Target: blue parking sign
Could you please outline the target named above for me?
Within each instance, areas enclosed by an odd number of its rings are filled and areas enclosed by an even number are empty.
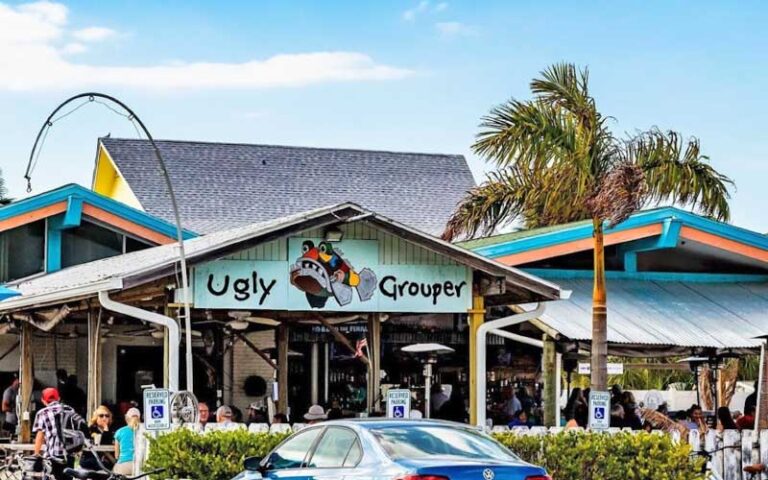
[[[171,425],[170,410],[170,392],[165,389],[145,389],[143,393],[144,400],[145,422],[145,428],[149,431],[156,431],[169,430]]]
[[[164,406],[162,405],[153,405],[151,408],[151,417],[154,419],[162,419],[164,416]]]
[[[405,406],[403,405],[395,405],[393,408],[393,418],[397,418],[401,419],[406,418]]]

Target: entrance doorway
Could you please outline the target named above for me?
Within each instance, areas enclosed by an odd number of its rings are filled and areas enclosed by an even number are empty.
[[[159,388],[163,387],[163,348],[159,346],[117,346],[117,373],[116,390],[117,398],[122,401],[135,401],[141,403],[142,399],[142,385],[148,385],[153,384]]]

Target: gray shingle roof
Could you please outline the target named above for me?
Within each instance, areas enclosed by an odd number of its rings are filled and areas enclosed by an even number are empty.
[[[439,234],[456,205],[467,190],[474,186],[474,179],[463,156],[375,151],[176,141],[158,141],[178,198],[184,227],[199,233],[205,233],[280,217],[326,205],[353,202],[387,217],[431,234]],[[102,138],[101,141],[147,212],[172,221],[170,201],[149,142],[145,140]]]

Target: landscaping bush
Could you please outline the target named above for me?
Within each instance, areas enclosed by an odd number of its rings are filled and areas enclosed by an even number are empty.
[[[691,456],[691,447],[684,443],[676,443],[667,435],[640,433],[633,434],[627,433],[609,434],[574,432],[564,432],[559,434],[539,435],[520,435],[509,433],[494,435],[497,439],[526,461],[544,467],[555,480],[704,480],[701,470],[703,459]]]
[[[207,480],[229,480],[241,471],[243,459],[253,456],[264,456],[289,434],[250,433],[245,430],[211,432],[203,435],[183,428],[149,440],[149,455],[144,467],[145,471],[161,468],[167,470],[159,478]]]

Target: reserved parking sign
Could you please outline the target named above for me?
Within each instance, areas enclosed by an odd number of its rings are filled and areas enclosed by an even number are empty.
[[[409,418],[411,397],[411,393],[410,390],[400,389],[390,389],[387,394],[387,418],[404,419]]]
[[[610,427],[610,405],[611,397],[610,392],[598,391],[591,391],[589,397],[589,429],[593,431],[607,431]]]
[[[170,395],[168,389],[145,389],[143,393],[144,407],[144,422],[146,430],[151,431],[170,430]]]

